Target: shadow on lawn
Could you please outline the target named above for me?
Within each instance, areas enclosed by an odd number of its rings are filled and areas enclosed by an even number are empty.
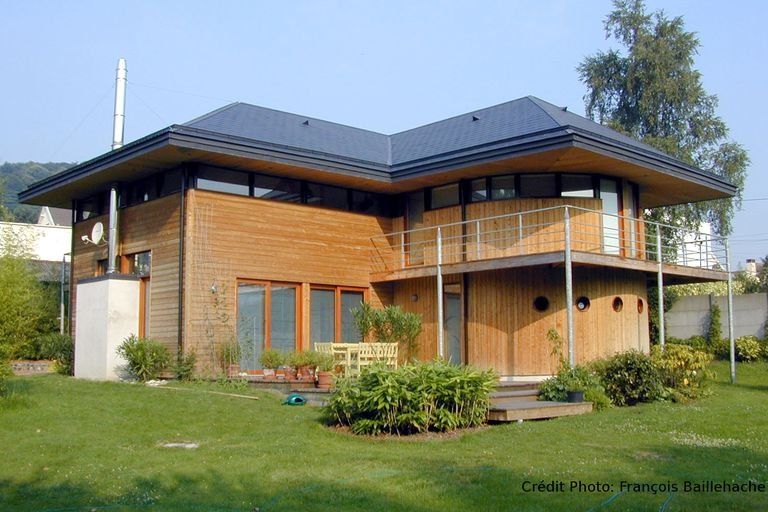
[[[290,477],[290,472],[282,472],[284,481],[278,482],[267,467],[262,474],[257,466],[248,475],[227,473],[226,468],[195,475],[179,472],[121,481],[118,475],[114,481],[114,491],[72,483],[50,483],[51,474],[40,472],[29,481],[0,480],[0,510],[51,512],[173,510],[233,512],[237,511],[316,510],[320,511],[345,510],[370,512],[380,510],[405,510],[419,512],[450,510],[511,510],[534,511],[565,510],[662,510],[666,502],[672,510],[755,510],[768,508],[765,495],[657,493],[619,492],[619,482],[653,483],[676,482],[682,487],[683,480],[745,481],[751,478],[761,481],[766,479],[766,460],[759,451],[731,445],[721,447],[671,444],[644,447],[642,452],[627,450],[615,454],[644,473],[627,474],[610,467],[586,469],[582,476],[578,470],[580,461],[563,459],[560,476],[536,473],[536,459],[509,467],[463,464],[459,455],[453,460],[436,457],[423,459],[403,467],[390,466],[355,477],[337,478],[324,474],[322,464],[317,462],[317,473],[312,479]],[[557,479],[609,482],[615,487],[609,492],[524,493],[521,484],[528,478],[533,481]],[[297,455],[295,459],[283,461],[282,470],[289,464],[313,464]],[[695,436],[689,442],[706,445],[719,441]],[[585,448],[578,457],[588,459],[593,448]],[[648,463],[635,464],[639,456]]]

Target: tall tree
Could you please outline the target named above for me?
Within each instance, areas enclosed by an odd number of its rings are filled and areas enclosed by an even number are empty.
[[[706,93],[701,82],[701,75],[694,67],[694,57],[698,53],[699,41],[694,33],[686,31],[682,17],[668,18],[663,11],[647,14],[643,0],[614,0],[614,9],[605,20],[606,39],[612,37],[624,47],[624,52],[613,49],[586,57],[577,68],[582,82],[589,88],[585,98],[587,116],[608,125],[690,164],[728,179],[739,188],[735,198],[680,205],[656,209],[650,215],[651,220],[661,220],[694,229],[704,221],[709,221],[717,234],[726,235],[731,232],[734,210],[740,208],[742,191],[749,162],[748,154],[741,145],[728,139],[728,127],[716,113],[718,97]]]

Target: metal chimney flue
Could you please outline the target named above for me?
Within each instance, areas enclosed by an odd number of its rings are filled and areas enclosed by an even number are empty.
[[[114,108],[113,140],[112,145],[112,150],[117,149],[123,146],[124,136],[125,108],[125,103],[127,79],[127,73],[126,60],[123,58],[119,58],[116,73],[115,103]]]

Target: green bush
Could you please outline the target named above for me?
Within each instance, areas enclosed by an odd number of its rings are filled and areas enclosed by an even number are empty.
[[[663,388],[660,373],[654,364],[650,356],[634,350],[614,355],[614,356],[595,366],[596,371],[600,372],[599,376],[607,394],[613,403],[620,406],[627,405],[633,405],[640,402],[649,402],[657,400],[663,397]]]
[[[284,354],[276,350],[269,349],[262,352],[260,356],[260,362],[263,367],[269,369],[276,369],[285,364],[286,358]]]
[[[196,360],[196,353],[191,350],[185,354],[180,351],[177,355],[176,361],[173,368],[174,373],[176,373],[177,379],[183,381],[188,381],[192,379],[195,370]]]
[[[572,368],[563,365],[557,375],[542,382],[539,388],[540,392],[539,399],[550,401],[566,401],[568,391],[584,391],[584,397],[586,401],[592,402],[595,410],[605,409],[610,406],[611,402],[597,375],[590,367],[578,365]]]
[[[0,398],[6,397],[8,394],[8,387],[7,382],[9,378],[13,376],[13,373],[10,365],[8,361],[8,348],[0,345]]]
[[[381,310],[375,309],[369,304],[362,302],[360,307],[352,311],[356,326],[361,335],[363,341],[372,336],[375,342],[382,343],[397,343],[407,362],[414,359],[417,346],[416,339],[422,330],[421,318],[419,314],[405,312],[398,306],[388,306]]]
[[[234,341],[229,341],[220,345],[219,350],[219,359],[222,369],[226,370],[231,365],[239,364],[242,355],[242,351],[238,342]]]
[[[73,371],[74,359],[74,347],[72,338],[68,335],[56,333],[51,333],[40,336],[36,339],[36,344],[40,358],[41,359],[55,360],[56,364],[55,368],[58,373],[65,375],[71,375]]]
[[[668,345],[679,345],[691,347],[692,349],[709,353],[713,353],[714,348],[704,336],[699,335],[695,335],[685,339],[670,337],[667,338],[666,343]]]
[[[763,349],[761,345],[760,341],[756,336],[741,336],[735,340],[736,358],[740,361],[749,362],[757,360],[762,356]]]
[[[410,434],[429,431],[444,431],[481,425],[486,421],[490,394],[497,380],[493,370],[481,371],[471,367],[451,365],[441,360],[427,362],[419,362],[394,369],[390,369],[377,365],[364,369],[358,378],[341,378],[336,381],[336,390],[324,412],[325,418],[331,423],[350,426],[352,432],[358,434]]]
[[[668,389],[670,397],[675,398],[681,397],[686,398],[695,398],[704,392],[707,379],[711,379],[713,374],[707,369],[713,355],[703,351],[696,350],[689,346],[684,345],[668,344],[663,352],[657,345],[652,348],[652,361],[659,371],[664,386]]]
[[[127,361],[128,369],[130,373],[142,382],[155,379],[159,376],[160,372],[167,367],[170,361],[170,355],[167,349],[160,343],[154,340],[146,338],[139,338],[132,334],[131,336],[125,339],[117,349],[117,353]]]
[[[717,304],[712,304],[710,308],[710,315],[707,335],[706,337],[710,347],[714,347],[722,340],[721,321],[721,310]]]

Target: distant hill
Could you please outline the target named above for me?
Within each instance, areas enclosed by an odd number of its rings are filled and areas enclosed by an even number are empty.
[[[62,171],[75,164],[62,162],[50,162],[46,163],[36,162],[24,162],[14,163],[8,162],[0,165],[0,190],[2,190],[2,203],[12,214],[13,220],[21,222],[36,222],[40,207],[18,204],[17,194],[35,182]]]

